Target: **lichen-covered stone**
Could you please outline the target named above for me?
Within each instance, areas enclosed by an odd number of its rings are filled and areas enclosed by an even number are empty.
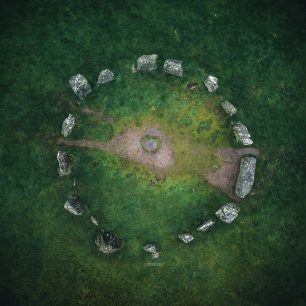
[[[156,64],[157,58],[158,56],[155,54],[151,54],[153,55],[144,55],[140,56],[137,60],[137,70],[140,71],[152,71],[157,69],[157,62]]]
[[[205,85],[210,93],[215,92],[218,88],[218,79],[215,77],[211,75],[210,74],[204,82]]]
[[[83,100],[92,90],[91,91],[91,87],[86,78],[81,75],[82,74],[79,74],[72,76],[69,81],[69,83],[71,87],[74,92],[79,98]]]
[[[197,230],[202,232],[207,231],[210,227],[214,225],[215,221],[214,221],[210,219],[211,220],[209,220],[205,222],[197,228]]]
[[[71,172],[70,158],[68,154],[66,152],[58,151],[57,156],[57,158],[59,166],[58,171],[60,176],[69,175]]]
[[[240,169],[236,184],[235,192],[238,197],[243,198],[250,192],[254,182],[255,173],[256,165],[256,159],[253,157],[242,157],[240,165]]]
[[[230,101],[224,101],[222,104],[222,106],[226,113],[230,115],[231,116],[233,116],[237,111],[237,110],[234,105],[229,102]]]
[[[233,131],[237,141],[241,143],[246,146],[249,145],[253,144],[253,139],[252,141],[251,136],[246,126],[241,123],[242,122],[237,122],[233,127]]]
[[[187,244],[188,243],[192,241],[193,239],[194,241],[194,238],[191,234],[187,233],[183,233],[185,234],[181,234],[178,236],[180,240],[181,240],[185,243]]]
[[[178,76],[182,77],[183,75],[183,71],[182,62],[181,60],[171,59],[166,59],[164,63],[163,69],[164,67],[164,72]]]
[[[82,215],[85,210],[84,206],[79,196],[74,194],[71,194],[67,199],[64,205],[64,208],[71,213],[75,215]]]
[[[218,218],[222,221],[226,223],[231,223],[237,217],[240,210],[234,203],[228,203],[224,205],[215,213]]]
[[[103,252],[105,254],[109,254],[114,252],[120,250],[121,246],[121,242],[117,236],[114,233],[110,232],[102,232],[104,233],[99,233],[96,238],[95,242],[98,247],[99,251]]]
[[[61,134],[65,137],[69,136],[72,130],[75,125],[75,118],[72,114],[68,114],[70,115],[63,121],[62,128]]]
[[[101,71],[98,78],[97,85],[101,85],[109,82],[113,80],[114,80],[114,73],[108,69],[106,69]]]

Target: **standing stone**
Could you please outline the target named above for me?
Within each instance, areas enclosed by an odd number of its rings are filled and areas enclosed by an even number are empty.
[[[230,115],[231,116],[233,116],[237,111],[238,110],[234,107],[235,106],[228,101],[226,101],[222,103],[222,106],[226,113]]]
[[[240,171],[238,176],[236,185],[235,192],[238,197],[243,198],[250,192],[254,182],[255,173],[256,165],[256,159],[253,157],[243,157],[241,160],[240,167]]]
[[[79,196],[74,194],[73,194],[69,196],[64,205],[64,208],[71,213],[75,215],[81,215],[84,213],[85,209],[83,204]]]
[[[166,59],[164,63],[163,69],[164,67],[164,72],[178,76],[182,77],[183,76],[183,72],[182,61],[180,60],[170,59]]]
[[[87,79],[80,74],[79,74],[72,76],[70,80],[69,81],[71,87],[74,92],[79,98],[83,100],[92,90],[91,91],[91,87],[88,82]]]
[[[71,172],[70,158],[68,154],[66,152],[58,151],[57,156],[57,158],[59,166],[58,171],[60,176],[69,175]]]
[[[185,234],[181,234],[178,236],[180,240],[181,240],[185,243],[187,244],[188,243],[192,241],[193,239],[194,241],[194,237],[190,234],[186,233]]]
[[[215,221],[214,221],[210,219],[211,220],[209,220],[205,222],[197,228],[197,230],[202,232],[207,231],[210,227],[214,225]]]
[[[70,115],[63,121],[62,128],[61,134],[65,137],[69,136],[72,130],[75,125],[75,118],[72,114],[68,114]]]
[[[237,217],[240,210],[234,203],[228,203],[224,205],[214,214],[220,219],[220,220],[226,223],[231,223]]]
[[[157,69],[157,64],[156,62],[158,57],[157,54],[154,54],[150,55],[144,55],[140,56],[137,60],[137,70],[140,71],[152,71]]]
[[[99,233],[96,238],[95,242],[98,247],[99,251],[100,251],[105,254],[109,254],[114,252],[120,250],[121,246],[121,243],[119,239],[114,233],[110,232],[102,232],[104,233]]]
[[[218,88],[218,79],[216,77],[209,75],[205,81],[204,82],[205,85],[210,93],[215,92]]]
[[[233,131],[237,141],[241,143],[246,146],[249,145],[253,144],[253,142],[251,138],[251,136],[246,126],[241,123],[242,122],[237,122],[233,127]]]
[[[107,83],[113,80],[114,78],[114,73],[108,69],[106,69],[101,71],[98,78],[97,85],[99,85]]]

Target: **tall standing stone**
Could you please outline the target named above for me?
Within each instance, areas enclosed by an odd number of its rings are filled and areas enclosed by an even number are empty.
[[[238,197],[243,198],[250,192],[254,182],[255,173],[256,165],[256,159],[253,157],[242,157],[240,165],[240,169],[236,184],[235,192]]]
[[[82,74],[79,74],[75,75],[70,78],[69,83],[73,91],[79,98],[83,100],[92,90],[90,85],[86,78],[81,75]]]
[[[72,130],[75,125],[75,118],[72,114],[68,114],[70,115],[63,121],[62,128],[61,134],[65,137],[69,136],[72,131]]]
[[[58,164],[59,166],[58,171],[60,176],[69,175],[71,172],[70,158],[68,154],[66,152],[58,151],[57,156]]]
[[[211,93],[215,92],[218,88],[218,79],[215,77],[211,75],[210,74],[204,82],[205,85],[210,93]]]

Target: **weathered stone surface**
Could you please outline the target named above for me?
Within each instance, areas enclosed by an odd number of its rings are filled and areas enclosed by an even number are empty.
[[[157,58],[158,56],[155,54],[151,54],[153,55],[144,55],[140,56],[137,60],[137,70],[140,71],[152,71],[157,69],[157,62],[156,64]]]
[[[193,239],[194,241],[194,238],[191,234],[187,233],[183,233],[185,234],[181,234],[178,236],[180,240],[181,240],[185,243],[187,244],[188,243],[192,241]]]
[[[79,196],[74,194],[71,194],[67,199],[64,205],[64,208],[74,215],[82,215],[85,210],[84,206]]]
[[[164,63],[163,69],[164,67],[164,72],[178,76],[182,77],[183,76],[183,72],[182,61],[174,59],[166,59]]]
[[[69,136],[72,130],[75,125],[75,118],[72,114],[68,114],[70,115],[63,121],[62,128],[61,134],[65,137]]]
[[[218,79],[216,77],[209,75],[205,81],[204,82],[205,85],[210,93],[215,92],[218,88]]]
[[[98,78],[97,85],[101,85],[109,82],[113,80],[114,80],[114,73],[108,69],[106,69],[101,71]]]
[[[243,198],[250,192],[254,182],[255,173],[256,165],[256,159],[253,157],[242,157],[240,165],[240,169],[236,184],[235,192],[238,197]]]
[[[74,92],[79,98],[83,100],[92,90],[91,91],[91,87],[88,82],[87,79],[80,74],[79,74],[72,76],[70,80],[69,81],[71,87]]]
[[[246,146],[249,145],[253,144],[253,142],[251,138],[251,136],[246,126],[241,123],[242,122],[237,122],[233,127],[233,131],[237,141],[241,143]]]
[[[58,171],[60,176],[69,175],[71,172],[70,158],[68,154],[66,152],[58,151],[57,156],[57,158],[59,166]]]
[[[99,225],[99,222],[97,218],[93,216],[91,216],[90,219],[93,224],[97,226]]]
[[[156,259],[159,258],[160,254],[159,252],[154,252],[156,253],[152,253],[152,259]]]
[[[228,203],[224,205],[215,213],[218,218],[222,221],[226,223],[231,223],[237,217],[240,210],[234,203]]]
[[[238,110],[234,107],[233,103],[232,105],[229,101],[224,101],[222,104],[222,106],[226,113],[230,115],[231,116],[233,116],[237,111]]]
[[[214,221],[210,219],[211,220],[209,220],[205,222],[197,228],[197,230],[202,232],[207,231],[210,227],[214,225],[215,221]]]
[[[152,253],[156,253],[157,251],[157,249],[155,245],[153,244],[149,244],[145,246],[144,245],[144,250],[147,252]]]
[[[114,252],[120,250],[121,246],[121,243],[119,239],[114,233],[110,232],[102,232],[104,233],[99,233],[96,238],[95,242],[98,247],[99,251],[103,252],[105,254],[113,253]]]

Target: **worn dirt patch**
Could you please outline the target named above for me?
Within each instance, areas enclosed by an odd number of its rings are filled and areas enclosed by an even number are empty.
[[[213,171],[208,171],[203,174],[205,178],[209,184],[219,189],[231,198],[237,201],[242,200],[236,196],[234,192],[234,188],[239,171],[241,157],[245,155],[253,155],[256,157],[258,157],[260,153],[258,149],[254,148],[241,148],[237,149],[233,148],[220,148],[215,153],[219,160],[221,165],[217,170]]]
[[[165,174],[165,170],[172,166],[175,161],[175,155],[171,145],[171,141],[162,131],[155,127],[145,128],[138,128],[133,127],[125,129],[122,133],[116,135],[110,142],[104,142],[84,139],[80,140],[71,140],[63,138],[58,139],[57,143],[71,146],[88,148],[92,148],[100,150],[113,152],[123,158],[129,159],[143,164],[147,166],[156,174],[158,178],[163,178]],[[144,135],[158,136],[160,139],[160,147],[158,151],[159,152],[151,153],[146,152],[142,147],[140,141]]]

